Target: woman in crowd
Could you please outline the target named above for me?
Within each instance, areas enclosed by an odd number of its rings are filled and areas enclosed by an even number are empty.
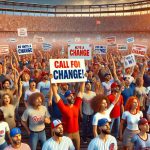
[[[10,94],[8,93],[3,94],[2,97],[2,107],[1,105],[0,110],[2,110],[2,113],[3,111],[5,121],[7,122],[10,128],[11,129],[15,127],[16,127],[15,114],[15,110],[18,105],[19,102],[22,95],[22,83],[20,80],[20,86],[19,91],[16,96],[15,98],[14,96],[14,102]]]
[[[2,111],[0,109],[0,150],[4,150],[5,147],[7,147],[7,143],[5,139],[5,138],[6,133],[10,141],[10,137],[9,134],[10,130],[7,122],[5,122],[4,115]]]
[[[123,140],[123,149],[126,150],[132,150],[133,144],[132,146],[131,140],[134,135],[138,133],[139,133],[138,122],[139,121],[142,116],[143,118],[143,114],[140,110],[140,104],[138,99],[136,99],[138,98],[133,96],[131,97],[127,100],[127,102],[125,106],[125,111],[122,115],[122,119],[120,125],[120,140]],[[123,133],[123,128],[126,123],[126,127],[124,131]]]
[[[91,101],[91,107],[96,113],[93,118],[93,123],[92,121],[93,128],[93,133],[95,138],[98,134],[97,131],[97,127],[98,121],[99,119],[104,118],[108,119],[109,123],[111,121],[110,114],[110,113],[114,107],[114,106],[117,102],[120,96],[120,91],[116,96],[116,97],[113,103],[111,103],[110,107],[109,105],[109,101],[107,97],[108,96],[102,95],[98,95],[94,97]]]

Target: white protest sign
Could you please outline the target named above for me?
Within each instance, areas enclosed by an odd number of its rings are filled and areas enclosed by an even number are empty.
[[[68,58],[73,58],[80,59],[91,60],[92,56],[92,48],[90,44],[71,44],[69,45],[68,46]]]
[[[120,51],[128,50],[128,48],[127,44],[117,44],[117,49]]]
[[[35,35],[33,39],[33,42],[38,43],[44,43],[44,39],[45,41],[44,37],[42,37]]]
[[[54,75],[53,76],[53,78],[51,80],[52,83],[60,83],[77,82],[83,82],[87,81],[87,77],[85,77],[85,74],[86,72],[84,59],[76,59],[78,60],[74,59],[51,59],[49,60],[50,64],[50,74]]]
[[[133,54],[129,54],[131,55],[124,56],[124,67],[126,68],[131,67],[136,65],[136,63],[135,56]]]
[[[109,36],[111,37],[106,37],[106,41],[108,45],[114,45],[116,42],[116,36]]]
[[[44,51],[48,51],[52,49],[52,45],[48,43],[44,43],[42,44],[42,48]]]
[[[20,28],[16,29],[18,30],[18,36],[23,37],[27,37],[28,36],[27,33],[27,28]]]
[[[0,45],[0,55],[10,54],[9,53],[9,45]]]
[[[107,46],[105,45],[99,45],[95,46],[94,50],[96,54],[106,54],[107,52]]]
[[[81,39],[78,37],[76,37],[75,40],[75,42],[80,42]]]
[[[17,39],[15,38],[8,38],[7,41],[11,43],[13,43],[17,42]]]
[[[133,43],[134,41],[134,37],[131,37],[127,38],[127,43]]]
[[[20,44],[18,45],[17,46],[17,51],[18,55],[32,54],[33,52],[32,44]]]
[[[137,56],[144,56],[146,54],[147,50],[147,46],[143,45],[135,44],[132,46],[132,53]]]

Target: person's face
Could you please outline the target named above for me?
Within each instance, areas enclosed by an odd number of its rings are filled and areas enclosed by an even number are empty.
[[[59,137],[62,137],[63,135],[63,127],[61,123],[60,125],[55,128],[54,130],[54,134]]]
[[[9,81],[6,81],[3,86],[5,89],[9,89],[10,88],[10,84]]]
[[[74,101],[74,96],[75,95],[71,94],[65,98],[67,99],[67,100],[69,104],[74,104],[75,99]]]
[[[44,80],[48,80],[49,76],[48,78],[48,75],[44,75],[43,78]]]
[[[28,81],[30,78],[29,74],[25,73],[23,77],[24,82],[25,81]]]
[[[113,88],[112,91],[117,92],[119,92],[120,89],[118,85],[117,87]]]
[[[91,71],[89,71],[88,76],[90,78],[92,78],[93,74],[93,72]]]
[[[101,104],[101,108],[102,110],[106,110],[107,108],[107,101],[104,99],[103,99]]]
[[[37,58],[33,58],[33,62],[36,63],[37,62]]]
[[[138,103],[137,99],[134,99],[132,104],[132,108],[136,109],[138,107]]]
[[[42,105],[42,98],[40,96],[36,98],[38,99],[35,100],[35,106],[37,107]]]
[[[104,126],[100,127],[100,131],[104,134],[110,134],[111,132],[109,123],[106,123]]]
[[[130,85],[130,81],[127,79],[126,78],[124,84],[125,82],[125,86],[129,86]]]
[[[44,62],[42,62],[42,67],[45,67],[46,65],[46,63]]]
[[[86,90],[89,90],[87,91],[91,90],[91,84],[89,83],[88,82],[85,86]]]
[[[130,68],[127,68],[126,70],[126,74],[130,74],[131,70],[130,72]]]
[[[30,84],[30,88],[36,88],[36,83],[35,82],[31,82]]]
[[[108,81],[112,78],[110,77],[112,76],[108,75],[104,78]]]
[[[149,132],[149,124],[147,123],[143,125],[141,125],[139,126],[140,130],[144,132]]]
[[[67,91],[68,89],[68,84],[61,86],[62,90]]]
[[[15,135],[13,138],[12,136],[12,141],[14,145],[20,145],[21,143],[21,137],[22,139],[21,134],[19,134]]]
[[[10,104],[10,99],[9,95],[5,95],[3,98],[3,101],[5,105],[8,104]]]

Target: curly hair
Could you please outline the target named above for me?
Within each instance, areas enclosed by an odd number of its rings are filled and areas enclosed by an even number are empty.
[[[101,109],[101,105],[103,100],[106,100],[108,107],[110,104],[110,102],[108,98],[106,98],[108,97],[102,94],[99,95],[95,96],[91,101],[91,107],[94,111],[95,112],[99,112]]]
[[[5,105],[4,100],[4,98],[6,95],[9,96],[10,100],[10,104],[13,104],[13,100],[12,96],[8,93],[4,93],[2,96],[2,106],[4,106]]]
[[[136,112],[140,111],[140,103],[137,97],[136,96],[133,96],[129,97],[129,98],[126,103],[125,107],[125,111],[130,111],[134,100],[135,98],[137,100],[138,106],[136,110]]]
[[[33,94],[29,96],[28,101],[30,106],[34,106],[35,104],[35,100],[39,97],[41,97],[42,101],[43,104],[44,100],[45,99],[43,94],[39,92],[35,92],[37,93],[33,93]]]

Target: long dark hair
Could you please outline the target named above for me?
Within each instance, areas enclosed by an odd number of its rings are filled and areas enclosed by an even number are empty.
[[[4,111],[0,110],[0,121],[5,121],[3,112]]]

